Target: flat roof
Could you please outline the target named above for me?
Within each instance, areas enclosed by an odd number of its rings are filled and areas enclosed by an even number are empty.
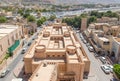
[[[3,33],[4,35],[4,33],[8,34],[15,30],[16,29],[0,29],[0,34]]]
[[[111,26],[111,28],[115,28],[116,29],[120,27],[118,26]]]
[[[23,79],[21,78],[14,78],[16,79],[12,79],[12,81],[23,81]]]
[[[40,63],[44,61],[46,62],[50,62],[59,63],[64,63],[66,61],[64,59],[60,59],[56,58],[58,59],[43,59],[45,60],[38,59],[34,59],[34,62],[40,62]]]
[[[94,30],[93,32],[97,33],[102,32],[104,31],[100,30]]]
[[[16,25],[0,25],[0,39],[10,33],[17,29],[19,27]]]
[[[54,64],[46,64],[48,65],[44,67],[43,63],[40,68],[39,66],[39,68],[35,74],[35,77],[34,75],[31,81],[50,81],[50,80],[52,73],[53,72],[56,65]]]
[[[110,40],[104,37],[99,37],[99,39],[104,41],[108,41]]]
[[[80,62],[76,59],[77,60],[73,59],[75,60],[69,60],[69,63],[78,63]]]
[[[8,34],[4,33],[0,33],[0,37],[6,36]]]
[[[110,25],[107,23],[93,23],[96,25]]]
[[[69,59],[77,59],[78,58],[76,54],[70,54],[72,55],[68,55]]]

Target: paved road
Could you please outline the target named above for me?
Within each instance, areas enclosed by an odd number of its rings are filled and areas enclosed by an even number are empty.
[[[81,43],[87,54],[91,62],[90,75],[89,73],[88,79],[83,80],[86,81],[110,81],[111,77],[112,79],[112,74],[110,74],[108,75],[103,72],[100,67],[102,65],[101,61],[97,58],[94,57],[93,52],[89,52],[88,48],[86,46],[81,40],[78,33],[77,34],[78,38],[79,38]],[[91,80],[91,78],[92,78],[92,79]]]
[[[21,52],[22,48],[17,54],[17,56],[15,58],[13,55],[14,61],[13,59],[12,63],[11,63],[6,67],[10,69],[10,71],[4,78],[0,78],[0,81],[10,81],[14,78],[16,78],[13,72],[16,67],[22,62],[24,61],[22,61],[24,54],[21,54]],[[38,27],[38,32],[34,34],[23,47],[23,48],[27,48],[28,49],[29,48],[28,43],[31,42],[31,43],[35,40],[32,40],[32,39],[37,37],[37,33],[39,32],[41,28],[39,28]]]
[[[119,11],[120,9],[120,7],[112,7],[108,8],[87,8],[83,10],[67,11],[57,12],[43,12],[42,11],[41,16],[51,17],[49,16],[55,14],[57,18],[58,17],[59,18],[64,17],[68,15],[70,16],[71,15],[79,15],[85,12],[88,12],[86,13],[93,11],[97,11],[102,12],[111,11],[115,12],[113,11]]]

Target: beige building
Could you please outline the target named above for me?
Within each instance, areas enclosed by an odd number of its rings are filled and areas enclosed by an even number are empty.
[[[106,53],[111,59],[112,61],[116,63],[120,63],[120,42],[119,44],[120,40],[120,27],[119,25],[115,26],[112,26],[107,23],[92,23],[94,24],[90,24],[86,31],[84,32],[87,37],[89,37],[88,40],[89,38],[90,42],[93,46],[95,50],[95,51],[100,53],[104,51],[104,55]]]
[[[120,63],[120,38],[111,36],[110,39],[111,42],[110,47],[110,57],[112,61],[116,63]]]
[[[43,28],[43,29],[40,33],[38,37],[28,51],[24,57],[25,69],[25,73],[28,74],[32,74],[30,78],[29,77],[29,81],[83,81],[83,77],[84,73],[89,73],[90,67],[90,63],[89,59],[86,54],[86,53],[80,43],[78,39],[73,31],[71,27],[67,26],[66,24],[56,23],[49,26]]]
[[[90,41],[90,42],[94,48],[96,52],[101,53],[103,51],[107,51],[108,52],[110,48],[110,45],[109,36],[107,36],[107,34],[110,35],[108,33],[110,29],[111,29],[109,24],[107,23],[92,23],[94,24],[90,24],[86,31],[84,32],[86,36],[92,38],[88,40]]]
[[[15,49],[19,48],[20,42],[20,40],[23,34],[22,33],[22,27],[21,27],[17,25],[0,25],[0,59],[3,60],[1,59],[5,56],[6,52],[9,52],[10,54],[10,52],[14,54],[14,52],[15,54],[17,50]]]
[[[98,30],[94,31],[96,30],[92,31],[92,35],[91,33],[92,37],[93,41],[94,41],[97,46],[98,47],[103,49],[101,50],[109,51],[110,47],[110,43],[109,39],[104,36],[104,32],[100,30]]]
[[[107,17],[103,17],[101,18],[97,18],[97,23],[109,23],[118,21],[118,18],[113,18]]]

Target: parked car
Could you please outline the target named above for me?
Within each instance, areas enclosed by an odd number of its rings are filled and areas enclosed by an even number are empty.
[[[80,33],[80,38],[83,37],[82,33],[81,35]]]
[[[79,33],[81,31],[77,30],[76,33]]]
[[[91,46],[90,43],[86,43],[87,48],[89,46]]]
[[[101,65],[101,69],[107,74],[111,73],[110,72],[110,71],[109,67],[105,65]]]
[[[32,38],[32,40],[35,40],[35,38]]]
[[[29,42],[28,45],[29,47],[31,44],[31,42]]]
[[[105,64],[106,62],[106,58],[105,57],[101,57],[99,58],[102,63]]]
[[[88,42],[85,40],[83,40],[83,43],[86,44]]]
[[[5,77],[9,72],[11,70],[7,69],[3,71],[2,71],[0,75],[1,78]]]
[[[99,56],[95,51],[94,55],[95,57],[99,57]]]
[[[93,50],[95,49],[91,46],[88,46],[88,50],[91,52],[95,51]]]
[[[110,79],[110,81],[119,81],[115,78],[111,78],[113,79]]]
[[[26,52],[27,48],[23,48],[21,54],[24,54]]]
[[[113,66],[111,65],[107,65],[109,68],[111,73],[113,73]]]
[[[83,36],[81,38],[82,41],[85,40]]]

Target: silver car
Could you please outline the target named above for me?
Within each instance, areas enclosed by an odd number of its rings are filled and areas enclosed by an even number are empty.
[[[105,64],[106,62],[106,58],[105,57],[101,57],[99,58],[102,63]]]
[[[11,70],[7,69],[3,71],[2,71],[0,75],[1,78],[5,77],[9,72]]]

